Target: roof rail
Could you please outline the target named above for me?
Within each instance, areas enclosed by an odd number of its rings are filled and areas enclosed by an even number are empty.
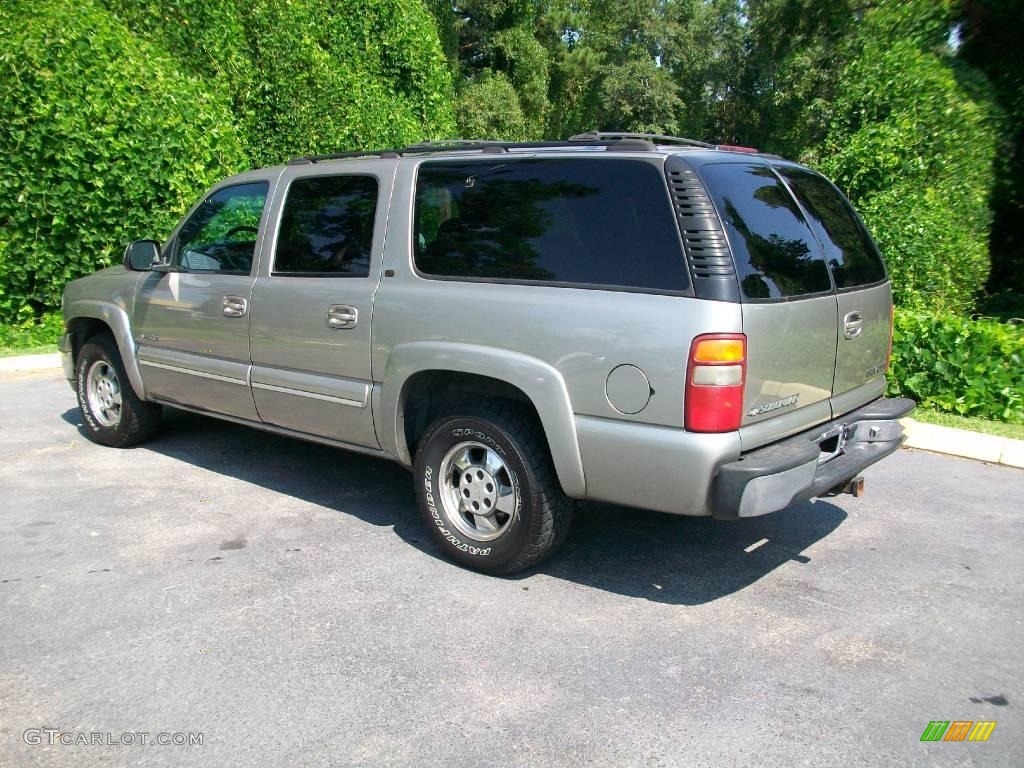
[[[649,141],[655,144],[662,143],[673,143],[712,149],[716,146],[712,144],[693,139],[653,133],[619,132],[611,132],[592,131],[571,136],[569,141],[580,142],[590,141],[601,142],[628,140],[632,139]]]
[[[601,147],[623,151],[655,151],[655,145],[641,134],[617,136],[613,138],[594,138],[587,134],[583,134],[586,138],[573,137],[566,141],[509,142],[489,140],[461,140],[425,141],[416,143],[400,149],[357,151],[320,155],[302,156],[290,159],[287,165],[300,165],[332,160],[376,157],[383,158],[396,158],[409,155],[451,151],[481,151],[485,153],[502,153],[512,150],[540,149],[544,148]]]

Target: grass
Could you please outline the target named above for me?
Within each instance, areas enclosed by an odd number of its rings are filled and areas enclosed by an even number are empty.
[[[58,349],[56,344],[47,344],[29,347],[0,346],[0,358],[5,357],[9,357],[18,355],[39,354],[56,353]]]
[[[913,410],[909,417],[921,422],[1016,439],[1024,440],[1024,425],[1005,423],[977,417],[962,416],[920,409]]]

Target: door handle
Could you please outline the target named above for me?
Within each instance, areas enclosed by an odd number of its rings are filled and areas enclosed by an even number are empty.
[[[225,296],[223,299],[223,315],[229,317],[241,317],[246,314],[248,302],[245,298],[237,296]]]
[[[337,329],[345,329],[355,327],[358,321],[358,309],[348,305],[331,305],[328,310],[327,315],[327,324],[330,328]]]
[[[845,315],[843,319],[844,337],[850,341],[859,337],[863,330],[863,315],[861,311],[851,311]]]

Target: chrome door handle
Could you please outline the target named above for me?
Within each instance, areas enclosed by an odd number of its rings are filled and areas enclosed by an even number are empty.
[[[863,315],[861,311],[851,311],[845,315],[843,319],[844,337],[850,340],[858,338],[861,334],[863,330]]]
[[[223,299],[223,314],[228,317],[241,317],[246,314],[248,302],[245,298],[237,296],[225,296]]]
[[[343,329],[355,327],[358,321],[358,309],[348,305],[331,305],[328,310],[327,317],[327,324],[330,328],[337,329]]]

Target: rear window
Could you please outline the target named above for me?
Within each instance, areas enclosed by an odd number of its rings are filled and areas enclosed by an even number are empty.
[[[624,159],[547,159],[422,163],[418,173],[413,244],[417,269],[426,275],[487,280],[533,281],[595,286],[616,286],[664,291],[685,291],[689,286],[685,262],[663,174],[652,164]]]
[[[829,275],[819,247],[801,211],[787,189],[769,167],[762,165],[735,163],[722,163],[703,166],[702,176],[725,224],[732,249],[741,289],[746,298],[755,300],[782,299],[833,290]]]
[[[819,175],[798,168],[780,167],[778,171],[786,180],[801,204],[811,217],[811,222],[825,252],[825,256],[838,289],[849,288],[876,283],[885,279],[885,270],[878,251],[865,228],[848,202],[831,183]]]

